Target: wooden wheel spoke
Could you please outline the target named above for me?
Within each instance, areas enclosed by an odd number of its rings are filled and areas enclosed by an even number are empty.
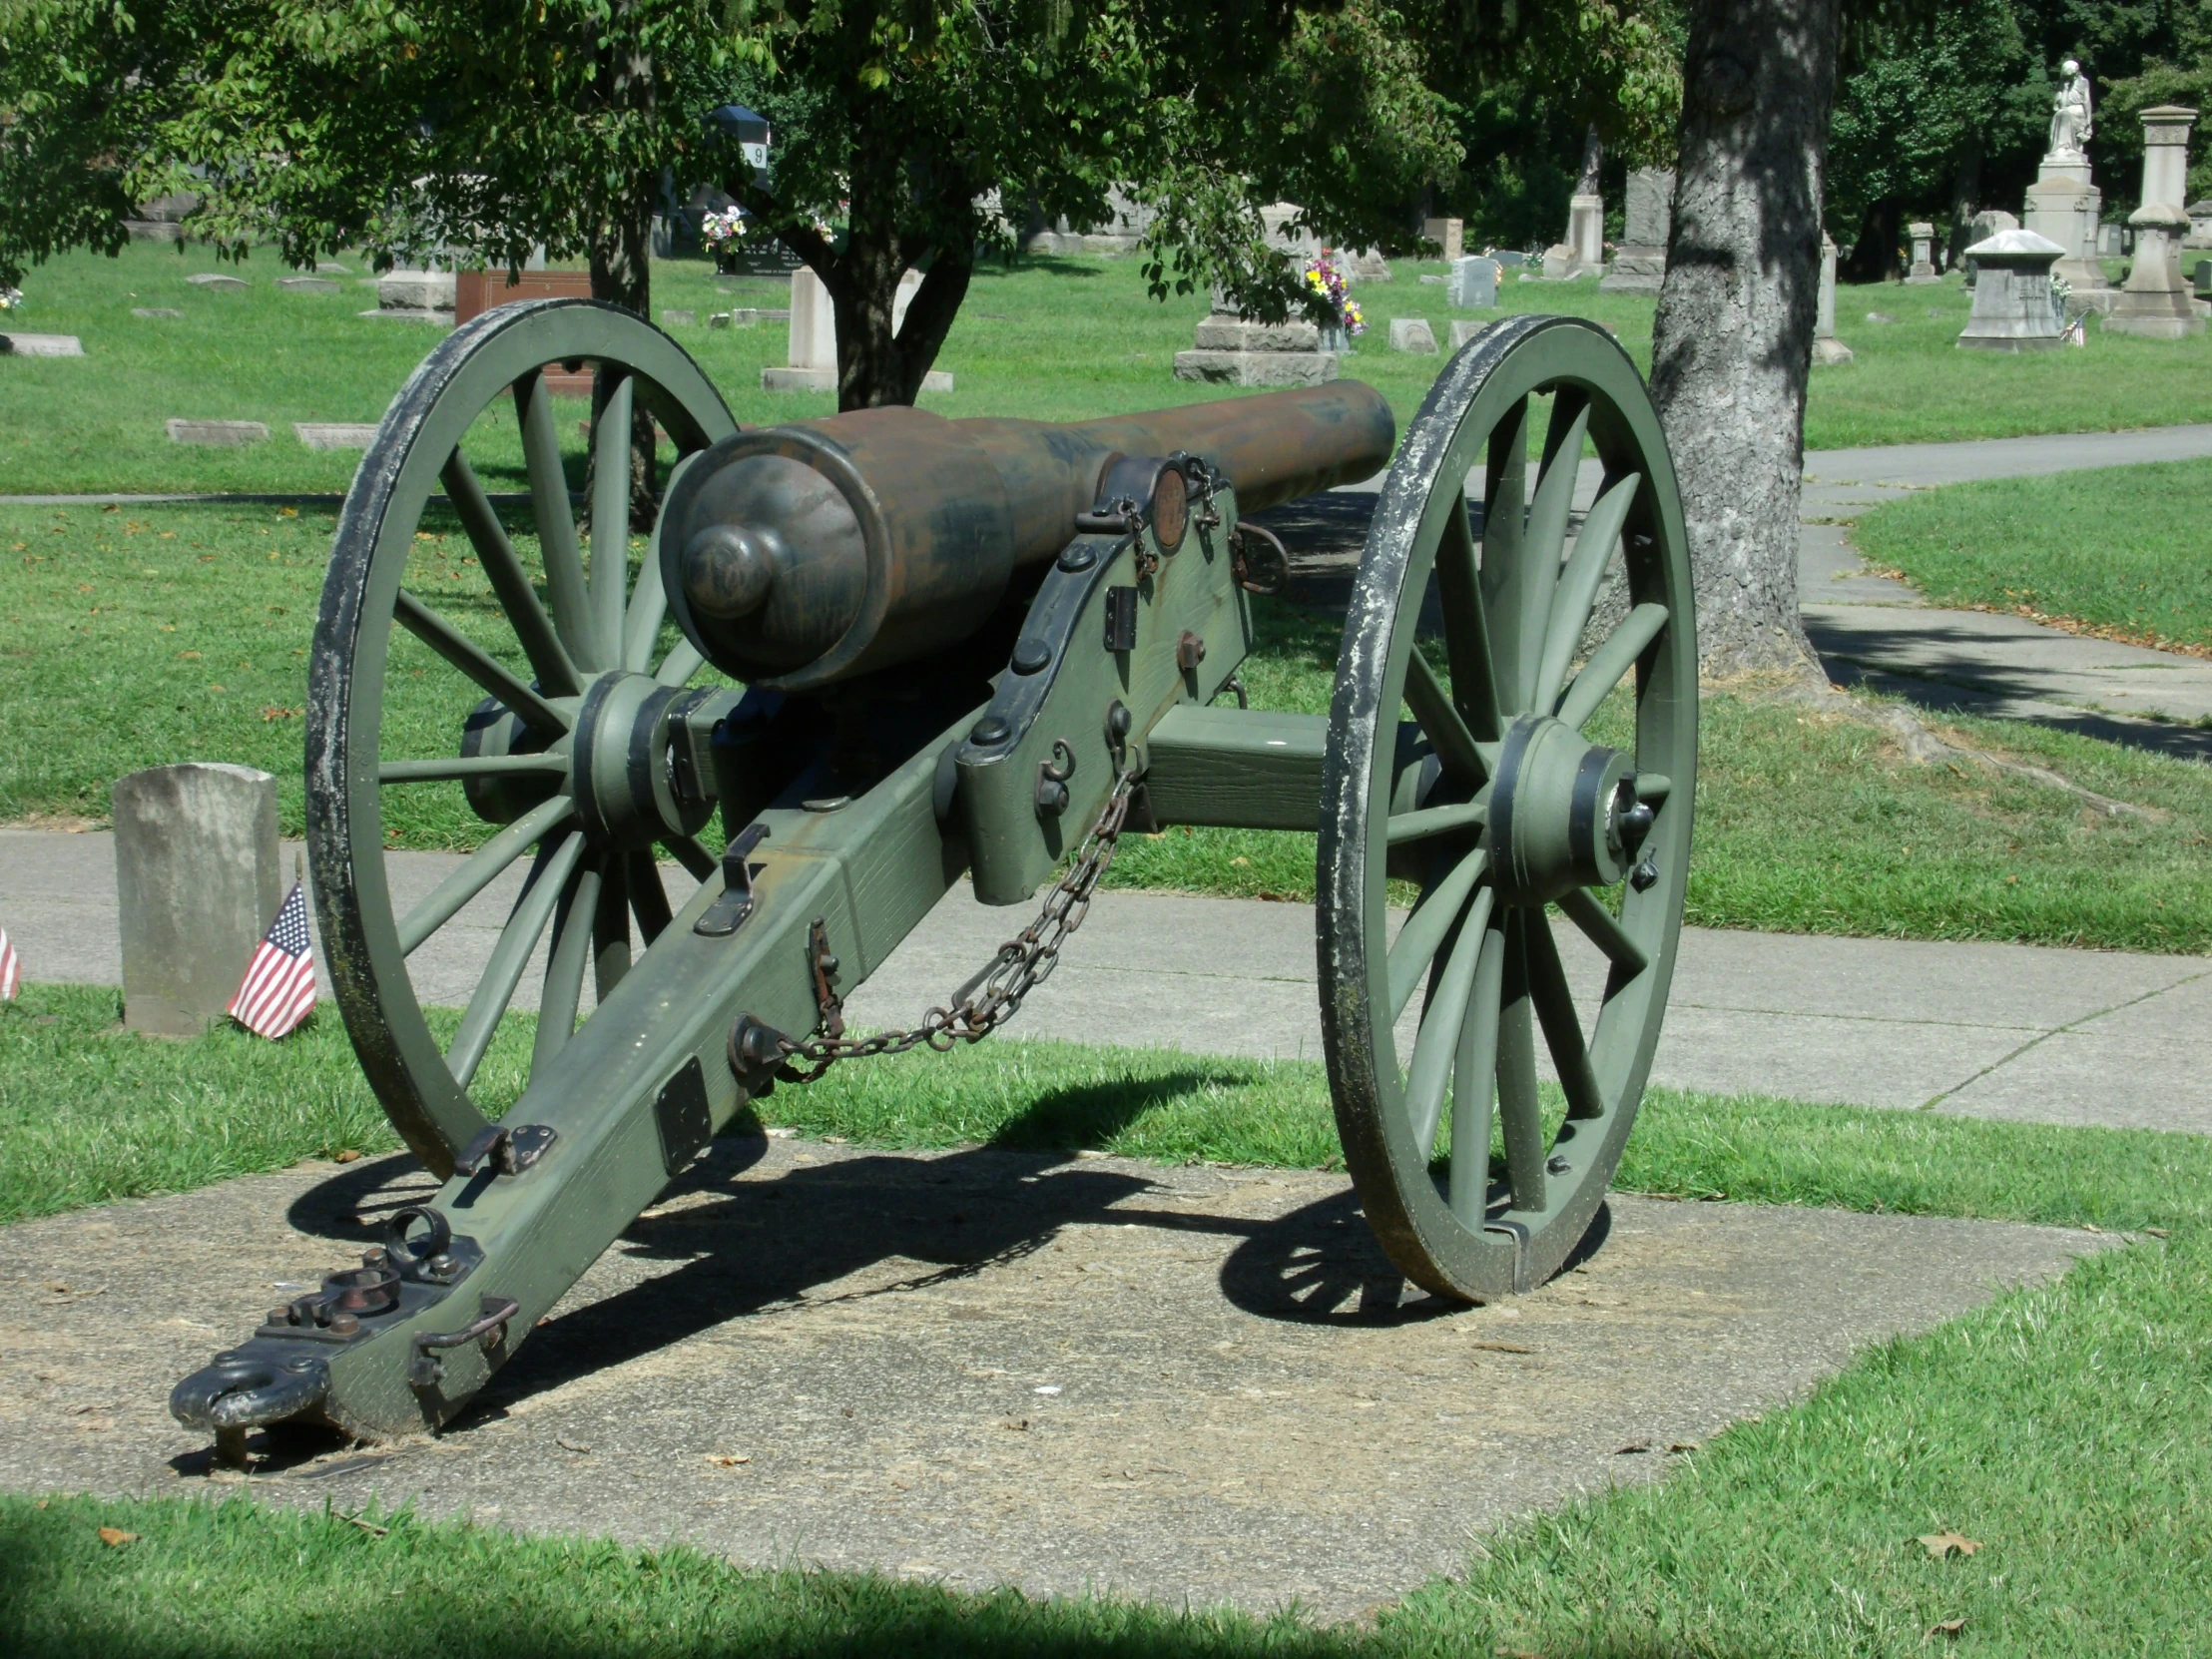
[[[1443,616],[1446,658],[1450,666],[1454,699],[1475,738],[1496,741],[1503,733],[1488,624],[1463,488],[1453,497],[1436,554],[1435,571]]]
[[[546,802],[496,832],[397,923],[397,939],[402,956],[410,953],[510,866],[530,846],[565,824],[572,814],[572,803],[564,796]]]
[[[635,378],[621,373],[600,407],[592,434],[593,470],[590,533],[590,593],[602,667],[621,668],[628,592],[629,520]],[[602,382],[615,371],[602,369]]]
[[[510,776],[563,776],[569,771],[569,756],[565,751],[559,752],[386,761],[378,767],[378,783],[384,786]]]
[[[680,687],[686,684],[704,663],[704,656],[687,640],[679,640],[655,675],[656,682],[665,687]]]
[[[1559,704],[1557,719],[1578,731],[1666,628],[1670,617],[1666,606],[1648,601],[1637,605],[1591,657],[1566,691]]]
[[[463,675],[530,725],[550,738],[567,732],[569,723],[542,696],[403,588],[395,601],[394,619]]]
[[[1508,1184],[1513,1209],[1537,1212],[1545,1208],[1547,1146],[1543,1137],[1523,933],[1524,912],[1514,911],[1507,916],[1501,992],[1501,1009],[1497,1053],[1497,1108],[1505,1143]]]
[[[1487,824],[1490,790],[1486,784],[1470,802],[1417,810],[1392,816],[1386,825],[1386,844],[1395,846],[1434,836],[1480,827]]]
[[[1464,1227],[1478,1230],[1485,1219],[1488,1195],[1492,1097],[1495,1090],[1505,938],[1501,927],[1486,928],[1455,1059],[1452,1090],[1452,1139],[1447,1192],[1449,1208]]]
[[[630,863],[618,855],[610,858],[606,879],[599,894],[593,921],[593,960],[595,995],[603,1003],[632,965],[628,893]]]
[[[555,626],[572,659],[586,672],[603,666],[605,660],[598,643],[550,395],[543,374],[534,370],[516,383],[514,389],[534,518],[537,524]]]
[[[1603,1100],[1590,1063],[1577,1009],[1549,925],[1540,911],[1530,911],[1524,918],[1524,946],[1530,995],[1566,1099],[1568,1120],[1587,1120],[1604,1116]]]
[[[683,866],[697,879],[703,881],[709,878],[719,867],[719,860],[694,838],[687,836],[665,836],[662,842]]]
[[[1532,706],[1539,711],[1554,707],[1594,606],[1598,589],[1642,484],[1641,474],[1631,472],[1603,491],[1587,515],[1552,602]]]
[[[648,670],[668,609],[659,559],[649,542],[630,601],[624,625],[621,667],[631,672],[644,672]]]
[[[1554,398],[1541,472],[1532,495],[1520,555],[1523,568],[1517,613],[1500,619],[1501,625],[1517,632],[1515,690],[1518,708],[1536,708],[1534,693],[1562,558],[1590,411],[1588,399],[1563,387]]]
[[[1649,962],[1648,954],[1626,931],[1618,919],[1587,889],[1574,888],[1556,900],[1562,912],[1611,962],[1623,978],[1632,978],[1644,971]]]
[[[1404,701],[1446,769],[1477,785],[1487,780],[1495,764],[1498,745],[1477,743],[1424,658],[1416,648],[1409,657],[1403,693]]]
[[[1445,1092],[1459,1050],[1461,1032],[1467,1017],[1478,962],[1486,947],[1494,890],[1486,887],[1476,894],[1462,921],[1415,1038],[1413,1053],[1404,1085],[1405,1109],[1419,1154],[1425,1161],[1432,1147],[1441,1118]]]
[[[541,685],[553,696],[575,695],[583,684],[490,502],[463,452],[456,446],[440,475],[487,579]]]
[[[658,864],[650,850],[629,853],[627,897],[644,943],[649,946],[670,923],[672,916]]]
[[[1530,408],[1524,396],[1503,415],[1488,439],[1485,472],[1483,530],[1477,588],[1483,605],[1493,684],[1502,722],[1525,707],[1520,698],[1522,630],[1518,621],[1528,576],[1522,551],[1527,527],[1527,426]]]
[[[585,847],[582,834],[570,831],[541,845],[530,879],[499,936],[447,1052],[447,1064],[457,1083],[465,1088],[472,1079],[528,965],[528,961],[553,914]]]
[[[1488,863],[1488,851],[1478,848],[1463,858],[1444,877],[1427,890],[1389,948],[1386,961],[1390,1021],[1394,1023],[1420,983],[1438,949],[1460,915]]]
[[[560,896],[554,920],[553,942],[547,964],[530,1069],[533,1076],[557,1056],[573,1032],[579,1007],[585,969],[591,954],[592,923],[601,898],[602,872],[596,863],[581,869]]]

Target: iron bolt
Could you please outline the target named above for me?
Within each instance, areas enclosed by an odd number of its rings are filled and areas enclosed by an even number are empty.
[[[987,716],[972,729],[970,736],[974,743],[987,746],[1001,743],[1010,733],[1009,723],[1000,716]]]
[[[1036,805],[1039,810],[1055,814],[1063,812],[1068,808],[1070,797],[1066,785],[1058,780],[1044,779],[1038,783],[1036,794]]]
[[[1016,673],[1026,675],[1038,673],[1050,665],[1052,654],[1050,649],[1043,641],[1033,638],[1023,638],[1017,642],[1012,654],[1012,665]]]
[[[1547,1172],[1553,1175],[1562,1175],[1568,1173],[1571,1167],[1569,1160],[1564,1155],[1554,1155],[1547,1159],[1546,1166]]]
[[[270,1310],[266,1320],[268,1324],[284,1324],[293,1323],[293,1311],[287,1306],[279,1306]]]
[[[1647,890],[1659,880],[1659,871],[1655,861],[1648,857],[1634,867],[1630,875],[1630,884],[1638,893]]]
[[[359,1320],[355,1315],[348,1313],[340,1313],[330,1319],[328,1329],[334,1336],[349,1337],[359,1331]]]
[[[449,1254],[441,1254],[431,1258],[426,1265],[427,1272],[434,1279],[443,1280],[451,1277],[457,1272],[459,1264],[455,1258]]]

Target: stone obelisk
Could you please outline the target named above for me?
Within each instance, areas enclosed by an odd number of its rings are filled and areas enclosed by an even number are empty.
[[[2145,139],[2142,205],[2128,218],[2135,235],[2135,250],[2129,276],[2103,322],[2105,330],[2156,338],[2176,339],[2205,332],[2206,320],[2193,310],[2191,290],[2180,270],[2180,246],[2192,227],[2182,203],[2186,193],[2187,147],[2197,110],[2178,106],[2159,106],[2141,111]]]

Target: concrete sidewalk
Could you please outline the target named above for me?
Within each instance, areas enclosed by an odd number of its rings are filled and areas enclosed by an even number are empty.
[[[2212,662],[2080,636],[2014,616],[1934,608],[1907,584],[1869,572],[1849,538],[1849,520],[1912,491],[1953,483],[2212,456],[2212,423],[2129,432],[2076,434],[1808,453],[1806,457],[1800,552],[1800,599],[1806,628],[1835,680],[1901,695],[1934,709],[2032,721],[2170,754],[2212,761],[2212,731],[2187,724],[2212,720]]]
[[[2015,945],[1855,939],[1688,929],[1653,1078],[1678,1087],[2010,1119],[2212,1132],[2212,1098],[2200,1087],[2206,1032],[2212,1019],[2212,959],[2047,949]],[[1014,1035],[1170,1047],[1211,1054],[1318,1059],[1321,1054],[1313,912],[1308,905],[1112,891],[1101,895],[1049,984],[1024,1005]],[[108,834],[0,830],[0,917],[19,944],[30,979],[119,982],[112,841]],[[954,889],[848,1003],[853,1022],[869,1029],[907,1025],[969,976],[1030,912],[979,906],[964,885]],[[473,984],[513,895],[496,886],[419,952],[411,965],[424,1000],[458,1005]],[[1586,1014],[1603,979],[1596,954],[1563,922],[1556,928]],[[430,888],[458,856],[410,852],[393,860],[401,897]],[[682,870],[664,870],[676,903],[692,890]],[[533,1007],[544,947],[517,1003]]]

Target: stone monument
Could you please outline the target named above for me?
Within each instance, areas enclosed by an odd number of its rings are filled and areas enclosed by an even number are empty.
[[[2061,66],[2062,85],[2054,96],[2047,150],[2039,165],[2037,182],[2026,190],[2022,217],[2023,227],[2058,245],[2065,251],[2052,273],[2066,281],[2080,301],[2093,308],[2108,309],[2110,284],[2098,261],[2097,233],[2103,196],[2093,185],[2085,144],[2093,134],[2091,89],[2077,62],[2068,58]]]
[[[1603,291],[1657,294],[1665,273],[1675,175],[1671,170],[1643,169],[1629,173],[1626,189],[1626,217],[1624,240],[1598,286]]]
[[[761,383],[766,390],[835,391],[838,371],[834,306],[825,284],[812,269],[804,266],[792,274],[788,365],[763,367]],[[922,280],[921,273],[909,270],[903,274],[893,295],[892,330],[895,335]],[[947,371],[931,370],[924,374],[922,390],[949,392],[954,389],[954,376]]]
[[[1463,220],[1448,218],[1427,218],[1422,223],[1422,239],[1438,246],[1441,251],[1441,258],[1447,263],[1457,262],[1464,254],[1463,235]]]
[[[1930,283],[1938,281],[1939,277],[1933,263],[1934,226],[1931,222],[1912,222],[1908,229],[1912,245],[1912,259],[1910,271],[1904,280],[1909,283]]]
[[[1543,253],[1542,276],[1547,279],[1573,279],[1586,275],[1603,273],[1603,201],[1599,193],[1602,146],[1594,123],[1587,130],[1582,161],[1574,194],[1570,199],[1566,240]]]
[[[1824,230],[1816,319],[1816,332],[1811,359],[1817,364],[1837,365],[1852,361],[1855,353],[1835,336],[1836,287],[1838,257],[1837,247]]]
[[[223,1014],[281,898],[276,780],[268,773],[225,763],[183,763],[135,773],[115,783],[112,799],[126,1027],[166,1035],[194,1035]]]
[[[1477,256],[1455,259],[1446,281],[1446,302],[1459,308],[1483,308],[1496,305],[1500,267],[1495,259]]]
[[[2006,229],[1968,247],[1965,255],[1977,273],[1969,321],[1955,342],[1958,347],[2019,353],[2060,347],[2064,325],[2051,294],[2051,268],[2065,252],[2058,244],[2028,229]]]
[[[1253,387],[1313,386],[1338,378],[1338,353],[1321,349],[1321,330],[1313,321],[1294,318],[1275,324],[1245,318],[1230,309],[1218,308],[1197,325],[1193,349],[1175,353],[1173,370],[1175,379]],[[1217,308],[1226,303],[1217,295]]]
[[[2187,146],[2197,110],[2178,106],[2159,106],[2141,111],[2145,145],[2141,205],[2128,219],[2135,238],[2135,253],[2125,284],[2106,314],[2103,326],[2111,331],[2147,337],[2174,339],[2205,332],[2205,319],[2196,313],[2180,266],[2180,246],[2189,233],[2190,221],[2182,203],[2186,193]]]

